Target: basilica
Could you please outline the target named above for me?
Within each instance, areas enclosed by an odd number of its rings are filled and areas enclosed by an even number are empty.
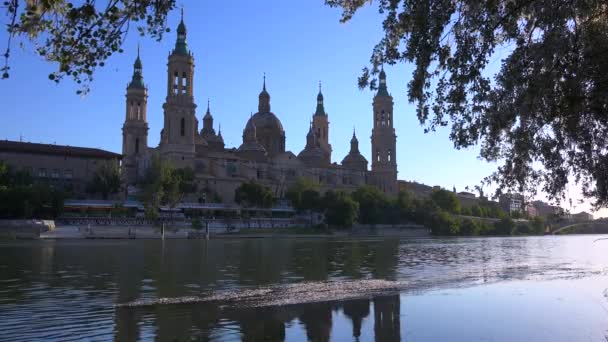
[[[373,100],[371,146],[371,170],[368,170],[368,161],[359,151],[357,138],[354,131],[350,143],[350,151],[339,164],[332,161],[332,148],[329,142],[329,123],[320,86],[316,101],[316,110],[312,116],[304,150],[296,154],[285,149],[286,134],[279,118],[271,109],[271,97],[264,80],[258,100],[258,112],[252,115],[246,123],[242,135],[242,144],[237,147],[226,147],[220,130],[216,131],[214,127],[214,119],[208,104],[200,128],[193,94],[194,58],[186,42],[187,31],[182,17],[177,30],[177,41],[168,58],[166,101],[163,105],[164,115],[164,126],[160,133],[160,144],[156,147],[148,147],[147,99],[148,89],[143,80],[142,63],[138,54],[126,93],[126,113],[123,131],[122,155],[125,180],[128,185],[136,185],[150,163],[152,157],[156,155],[178,167],[191,167],[195,172],[199,190],[198,201],[233,202],[235,189],[242,183],[251,180],[261,183],[271,188],[277,198],[282,198],[290,184],[300,177],[311,178],[319,183],[322,191],[333,189],[353,190],[362,185],[369,184],[377,187],[386,193],[393,195],[397,192],[396,137],[393,125],[393,100],[387,89],[385,72],[381,70],[379,87]]]

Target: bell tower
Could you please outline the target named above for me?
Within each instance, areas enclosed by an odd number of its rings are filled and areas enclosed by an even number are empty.
[[[163,105],[164,115],[164,126],[161,138],[161,150],[164,155],[177,165],[184,166],[192,163],[195,152],[195,138],[198,133],[198,121],[195,115],[196,106],[193,95],[194,58],[187,45],[186,38],[187,31],[183,19],[183,11],[182,9],[181,20],[177,30],[177,38],[175,46],[168,59],[167,78],[167,91],[166,100]]]
[[[324,153],[324,160],[327,164],[331,164],[331,158],[332,148],[329,142],[329,125],[328,116],[324,108],[324,98],[321,89],[321,84],[319,81],[319,92],[317,96],[317,103],[316,110],[313,116],[312,127],[314,130],[320,146]]]
[[[386,82],[386,74],[382,68],[379,77],[379,85],[378,90],[373,100],[373,114],[374,122],[371,139],[372,153],[371,179],[373,184],[385,193],[394,195],[398,194],[396,154],[396,136],[393,124],[393,98],[388,92]]]
[[[143,164],[147,150],[148,131],[147,114],[147,89],[143,81],[142,64],[139,54],[139,47],[138,50],[138,55],[134,65],[134,69],[132,79],[127,87],[126,98],[126,112],[125,119],[122,130],[123,134],[122,152],[123,156],[123,168],[124,180],[126,184],[133,184],[137,182],[138,177],[142,170]]]

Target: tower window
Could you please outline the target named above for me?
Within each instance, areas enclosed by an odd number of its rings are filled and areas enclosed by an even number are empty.
[[[186,94],[186,92],[188,84],[187,74],[184,72],[182,75],[182,93],[185,94]]]
[[[174,73],[173,84],[173,92],[176,96],[178,94],[179,90],[178,88],[179,86],[178,72],[176,72]]]
[[[137,120],[141,120],[142,119],[141,114],[141,104],[139,101],[137,104]]]
[[[139,154],[139,138],[136,138],[135,141],[135,153],[138,154]]]
[[[391,162],[391,156],[392,158],[391,154],[391,150],[389,149],[387,154],[387,158],[388,162]]]
[[[378,162],[380,162],[380,153],[378,150],[376,156]]]
[[[185,136],[185,118],[181,118],[180,125],[180,132],[181,136]]]

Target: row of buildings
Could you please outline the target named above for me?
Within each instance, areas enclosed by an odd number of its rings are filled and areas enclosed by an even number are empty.
[[[577,222],[581,222],[592,221],[594,218],[592,214],[584,211],[574,214],[568,212],[559,206],[550,204],[540,200],[535,200],[531,201],[527,199],[521,194],[513,193],[509,193],[499,196],[498,201],[494,201],[484,196],[477,196],[473,193],[466,191],[457,192],[453,190],[462,207],[470,208],[474,206],[493,206],[497,207],[511,215],[523,216],[531,218],[535,217],[552,218],[560,218]],[[399,180],[399,190],[411,192],[416,197],[422,198],[430,196],[433,191],[440,189],[440,186],[431,186],[419,183]]]
[[[187,29],[182,17],[178,27],[175,45],[168,58],[165,102],[163,106],[164,122],[158,146],[148,146],[148,133],[147,102],[149,89],[144,82],[142,62],[138,53],[131,78],[126,88],[125,119],[122,128],[122,154],[92,148],[41,144],[10,141],[0,141],[0,159],[17,169],[26,171],[36,178],[83,196],[87,183],[99,166],[105,163],[120,163],[126,189],[133,190],[125,194],[127,199],[134,196],[140,181],[155,156],[168,161],[179,167],[191,167],[195,172],[199,191],[191,200],[204,201],[209,198],[219,199],[227,204],[233,202],[235,189],[244,182],[254,180],[271,188],[277,198],[282,198],[290,184],[301,176],[318,181],[322,190],[337,189],[352,190],[363,185],[373,185],[390,195],[395,195],[400,190],[407,190],[417,195],[428,196],[434,188],[423,184],[397,180],[397,153],[393,114],[393,99],[388,91],[384,69],[380,72],[378,90],[374,97],[370,115],[373,124],[371,134],[371,167],[368,171],[368,160],[359,152],[357,136],[354,131],[350,142],[350,150],[340,163],[332,162],[332,146],[330,142],[329,116],[325,109],[323,96],[320,85],[315,110],[310,119],[305,148],[296,154],[285,149],[286,134],[278,114],[272,112],[269,92],[264,78],[258,98],[258,111],[249,118],[244,127],[241,145],[233,147],[226,147],[220,130],[215,130],[214,119],[208,102],[200,128],[194,94],[194,57],[187,44]],[[528,202],[520,194],[504,194],[496,204],[506,212],[524,214],[529,217],[563,215],[564,209],[540,201]],[[469,192],[458,192],[457,196],[463,206],[469,207],[489,200]],[[593,215],[583,212],[571,216],[580,221],[593,220]]]
[[[373,123],[371,134],[371,168],[368,170],[368,161],[359,150],[358,139],[354,131],[350,141],[350,150],[340,163],[333,161],[329,122],[320,85],[309,125],[305,146],[299,153],[286,150],[286,134],[278,114],[271,110],[271,97],[264,78],[258,98],[258,110],[244,125],[241,145],[232,147],[225,146],[221,131],[215,129],[214,118],[208,103],[200,122],[194,95],[194,56],[187,44],[187,29],[182,17],[178,27],[175,45],[168,58],[165,102],[163,106],[163,125],[158,146],[148,146],[148,95],[150,90],[144,81],[142,61],[138,53],[131,78],[126,87],[125,118],[122,128],[122,154],[89,148],[9,141],[0,142],[0,158],[16,169],[26,170],[38,179],[62,186],[76,194],[83,194],[87,182],[101,163],[120,163],[126,189],[133,190],[126,193],[127,199],[135,197],[138,186],[154,156],[169,161],[177,167],[189,167],[194,170],[199,191],[188,200],[220,199],[228,203],[234,201],[235,189],[244,182],[254,180],[271,188],[277,198],[282,198],[290,184],[301,176],[318,181],[322,189],[343,189],[349,191],[363,185],[372,185],[391,195],[398,193],[396,137],[393,118],[393,99],[388,91],[385,71],[381,70],[379,86],[370,111],[370,119]]]

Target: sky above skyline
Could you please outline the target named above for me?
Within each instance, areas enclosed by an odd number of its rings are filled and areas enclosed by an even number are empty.
[[[333,148],[332,161],[339,163],[348,152],[350,138],[355,127],[361,153],[370,161],[373,92],[357,88],[357,79],[363,66],[367,65],[372,49],[382,36],[382,18],[375,3],[362,9],[349,23],[340,24],[340,10],[325,6],[322,0],[261,0],[236,2],[214,1],[183,1],[188,46],[195,58],[194,93],[200,129],[209,98],[216,131],[219,123],[227,147],[239,147],[242,131],[251,113],[257,111],[257,103],[264,72],[273,112],[280,118],[286,133],[286,149],[298,154],[305,145],[309,121],[315,109],[319,80],[322,84],[326,110],[330,123],[329,139]],[[57,67],[38,58],[29,44],[20,49],[15,43],[12,50],[10,79],[1,81],[3,109],[0,138],[5,139],[79,146],[96,147],[120,153],[125,112],[125,90],[131,75],[139,43],[143,68],[144,81],[148,88],[149,147],[158,146],[163,120],[162,104],[165,98],[167,56],[175,44],[175,29],[179,22],[180,12],[177,8],[169,16],[170,31],[160,43],[139,35],[132,29],[123,45],[124,53],[113,55],[103,68],[96,70],[90,93],[85,96],[76,95],[77,85],[67,78],[58,85],[48,80],[48,74]],[[462,191],[478,183],[497,166],[477,159],[478,149],[455,150],[448,136],[449,129],[441,129],[434,133],[425,134],[417,119],[414,106],[407,101],[406,86],[411,76],[412,65],[386,66],[388,88],[394,99],[394,124],[397,136],[398,178]],[[567,194],[575,200],[581,197],[577,187],[571,184]],[[575,204],[574,212],[589,210],[589,204]],[[608,216],[608,210],[602,210],[595,216]],[[4,42],[7,34],[3,29],[0,38]],[[500,56],[491,64],[500,65]]]

